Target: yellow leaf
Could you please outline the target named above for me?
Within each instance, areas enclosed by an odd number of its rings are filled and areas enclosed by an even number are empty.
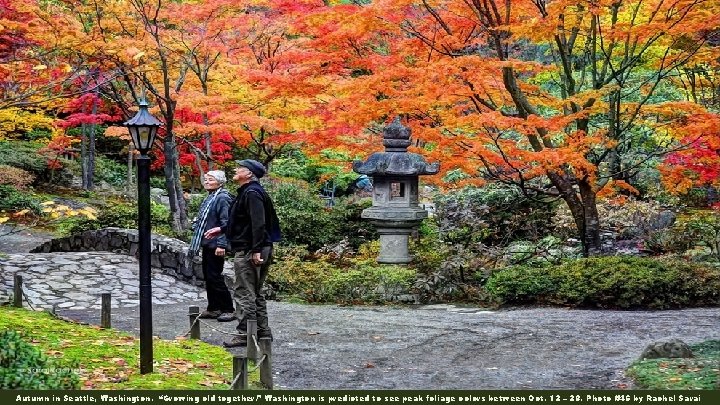
[[[7,222],[10,219],[7,217],[0,217],[0,224]]]
[[[45,65],[37,65],[32,68],[32,70],[39,71],[39,70],[43,70],[47,69],[47,66]]]
[[[42,202],[40,205],[46,206],[50,205],[54,205],[56,203],[53,201],[44,201],[46,202]]]
[[[139,52],[135,55],[133,57],[134,60],[138,60],[143,56],[145,55],[145,52],[141,51],[142,52]]]

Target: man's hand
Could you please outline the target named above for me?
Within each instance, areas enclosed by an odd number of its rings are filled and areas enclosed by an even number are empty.
[[[213,239],[221,233],[221,228],[219,227],[215,227],[210,229],[205,232],[204,237],[207,239]]]
[[[253,264],[257,265],[261,265],[263,263],[263,259],[261,257],[261,253],[253,253],[252,256],[251,261],[252,259]]]
[[[226,251],[225,250],[224,248],[218,247],[217,247],[215,251],[215,255],[218,256],[224,256]]]

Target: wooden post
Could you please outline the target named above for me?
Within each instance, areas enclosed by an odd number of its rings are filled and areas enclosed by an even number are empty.
[[[257,361],[258,357],[256,342],[257,340],[257,320],[247,320],[247,343],[246,350],[247,358]]]
[[[23,308],[23,303],[22,280],[22,276],[15,273],[14,278],[14,302],[13,306],[19,308]]]
[[[111,328],[111,293],[101,293],[101,328],[107,329]]]
[[[190,332],[190,339],[201,339],[200,328],[200,324],[196,320],[200,314],[199,306],[189,306],[189,319],[191,327]]]
[[[235,382],[230,388],[233,390],[243,390],[247,389],[248,385],[248,377],[247,362],[247,358],[243,356],[239,356],[235,355],[237,356],[233,356],[233,381]]]
[[[260,366],[260,380],[262,385],[267,389],[273,389],[272,362],[272,351],[271,346],[272,338],[260,338],[259,343],[261,354],[264,358]]]

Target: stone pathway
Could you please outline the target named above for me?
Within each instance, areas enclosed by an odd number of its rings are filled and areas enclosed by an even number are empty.
[[[101,293],[111,293],[113,308],[126,308],[139,306],[139,293],[138,262],[134,257],[105,252],[75,252],[71,253],[13,254],[0,258],[0,301],[6,301],[12,293],[15,273],[23,276],[25,294],[33,307],[50,309],[54,306],[58,309],[100,309]],[[204,289],[178,280],[153,268],[152,281],[153,304],[170,304],[205,299]]]
[[[275,340],[273,344],[273,369],[278,388],[298,389],[613,389],[627,386],[623,371],[652,342],[678,338],[690,344],[720,338],[720,308],[700,308],[672,311],[598,311],[557,308],[528,308],[494,311],[445,305],[414,307],[340,307],[333,305],[303,305],[270,301],[268,307]],[[56,307],[58,314],[84,322],[99,323],[100,293],[111,292],[113,301],[112,327],[138,334],[138,264],[134,257],[103,252],[74,253],[12,254],[0,257],[0,301],[6,300],[12,290],[13,274],[23,274],[25,291],[35,309]],[[152,278],[153,300],[153,309],[153,334],[169,340],[181,335],[189,329],[188,305],[205,306],[204,290],[154,270]],[[237,323],[220,324],[211,320],[202,329],[202,340],[219,346]],[[230,349],[231,354],[239,354],[239,349]]]

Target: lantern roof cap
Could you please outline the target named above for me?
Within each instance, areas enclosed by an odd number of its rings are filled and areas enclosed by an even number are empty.
[[[153,116],[148,110],[149,103],[144,99],[139,100],[139,111],[130,119],[123,123],[124,126],[162,126],[162,122]]]
[[[385,147],[385,152],[379,152],[373,153],[365,162],[358,160],[353,162],[353,170],[358,173],[371,176],[376,175],[389,175],[410,176],[434,174],[438,173],[440,164],[437,162],[430,164],[421,155],[407,151],[407,147],[411,144],[410,138],[411,134],[411,129],[403,125],[397,116],[391,124],[387,125],[383,130],[383,144]]]

